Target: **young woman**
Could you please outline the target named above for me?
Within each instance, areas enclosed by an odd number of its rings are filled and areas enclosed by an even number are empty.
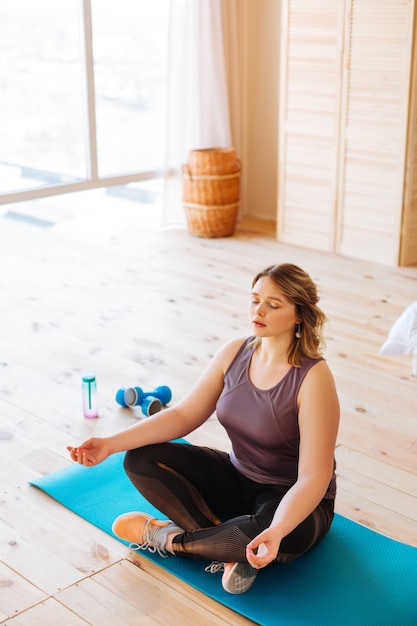
[[[88,467],[99,463],[115,452],[126,451],[125,471],[136,488],[170,520],[157,520],[144,513],[128,512],[114,520],[113,530],[116,535],[140,548],[167,554],[214,561],[207,571],[223,570],[222,583],[225,591],[241,594],[251,586],[259,570],[271,564],[288,562],[304,554],[318,544],[330,528],[333,517],[336,488],[334,452],[339,422],[339,404],[332,374],[321,353],[324,313],[319,309],[316,285],[302,269],[291,264],[270,266],[254,277],[249,305],[249,318],[252,328],[251,337],[232,339],[218,351],[193,388],[181,402],[110,437],[89,439],[77,448],[68,447],[72,459]],[[231,441],[231,453],[171,441],[185,436],[206,422],[215,410]]]

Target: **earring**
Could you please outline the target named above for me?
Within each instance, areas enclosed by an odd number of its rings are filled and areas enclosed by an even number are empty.
[[[302,335],[301,330],[301,325],[302,324],[298,323],[297,330],[295,333],[295,337],[298,339],[300,339]]]

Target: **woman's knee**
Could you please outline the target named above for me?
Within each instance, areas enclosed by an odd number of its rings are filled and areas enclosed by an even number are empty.
[[[334,516],[334,503],[330,501],[322,501],[318,507],[297,527],[291,533],[285,537],[281,543],[280,549],[277,560],[281,562],[289,562],[301,556],[312,549],[321,542],[329,530]]]
[[[164,462],[163,460],[165,457],[164,451],[169,444],[162,443],[164,444],[156,444],[140,447],[126,452],[124,460],[124,469],[127,473],[136,474],[148,474],[147,468],[158,463]]]
[[[150,451],[147,449],[154,446],[146,446],[143,447],[127,451],[125,455],[124,462],[124,468],[125,472],[131,473],[135,474],[142,473],[142,469],[145,465],[149,463],[150,457]]]

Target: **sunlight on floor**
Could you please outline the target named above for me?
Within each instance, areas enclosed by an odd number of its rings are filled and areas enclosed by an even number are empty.
[[[128,227],[138,227],[144,230],[157,230],[161,228],[163,201],[162,185],[160,181],[152,180],[127,186],[111,187],[55,196],[1,207],[1,214],[5,218],[43,228],[52,228],[63,237],[79,241],[95,243],[105,242]]]

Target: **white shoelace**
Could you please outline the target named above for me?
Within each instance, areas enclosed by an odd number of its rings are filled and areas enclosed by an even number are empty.
[[[160,547],[160,541],[158,541],[158,534],[160,530],[164,528],[164,527],[154,525],[152,529],[152,521],[156,518],[152,518],[147,520],[143,531],[144,541],[142,544],[132,543],[129,545],[130,549],[137,551],[140,550],[147,550],[152,553],[157,553],[163,558],[168,558],[168,555],[164,549]]]
[[[212,561],[205,569],[206,572],[214,574],[216,573],[224,570],[224,563],[222,562],[216,561]]]

